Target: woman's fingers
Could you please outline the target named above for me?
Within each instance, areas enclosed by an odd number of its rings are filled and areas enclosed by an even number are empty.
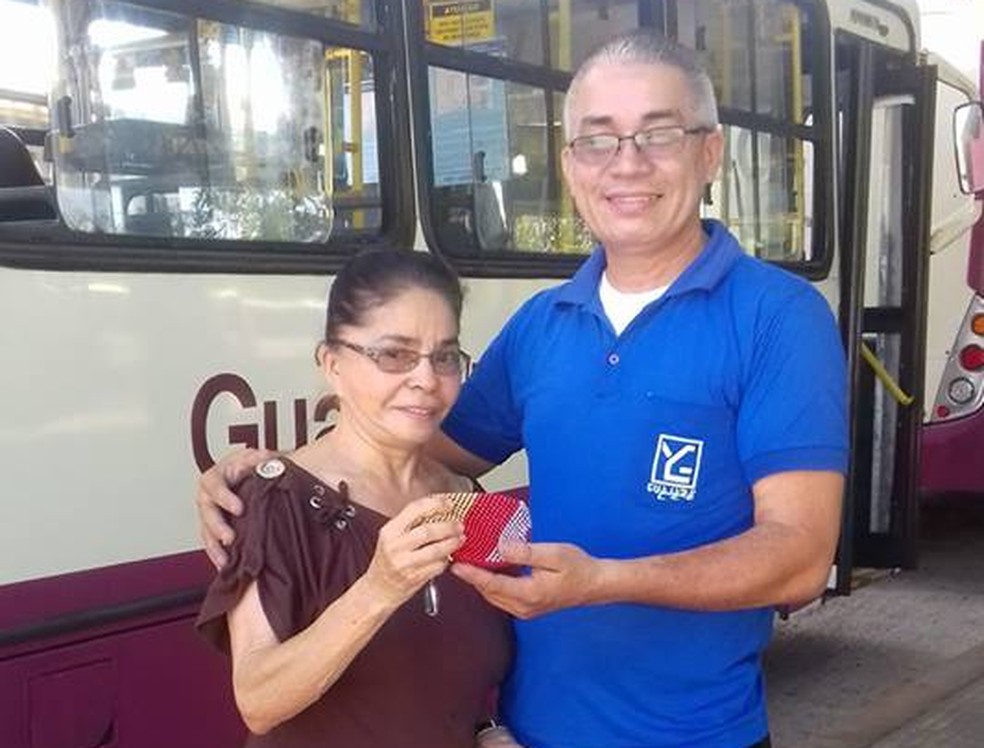
[[[242,501],[230,488],[236,485],[258,465],[274,454],[266,450],[243,449],[229,454],[200,476],[197,483],[196,501],[199,517],[199,531],[206,553],[217,568],[221,568],[227,561],[227,554],[224,548],[233,542],[234,534],[222,511],[235,515],[241,514],[243,509]]]
[[[373,561],[367,574],[392,595],[404,601],[417,591],[429,580],[439,575],[447,568],[449,557],[464,541],[463,523],[453,520],[426,522],[422,520],[450,511],[450,502],[443,498],[426,497],[408,505],[381,529]]]
[[[407,532],[422,523],[429,524],[426,520],[450,513],[453,508],[452,502],[447,497],[431,495],[408,503],[390,522],[398,532]]]

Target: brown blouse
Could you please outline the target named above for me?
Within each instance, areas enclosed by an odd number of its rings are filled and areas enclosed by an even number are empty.
[[[424,614],[422,593],[415,595],[394,613],[320,700],[264,736],[249,736],[246,746],[285,748],[392,748],[396,746],[419,746],[429,748],[473,748],[475,725],[489,715],[490,696],[506,672],[512,653],[512,637],[508,616],[489,605],[469,586],[447,573],[435,580],[440,596],[439,614],[432,618]],[[229,647],[226,614],[235,606],[252,580],[257,580],[261,604],[277,637],[283,641],[307,627],[368,568],[380,529],[389,518],[348,498],[345,485],[333,489],[285,458],[264,463],[240,488],[246,511],[232,521],[236,534],[229,561],[210,586],[196,624],[203,635],[226,653]]]

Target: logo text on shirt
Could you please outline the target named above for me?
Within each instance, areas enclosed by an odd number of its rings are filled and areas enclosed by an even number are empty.
[[[651,474],[647,489],[657,499],[663,501],[692,501],[695,496],[703,448],[703,441],[669,434],[660,434],[657,439]]]

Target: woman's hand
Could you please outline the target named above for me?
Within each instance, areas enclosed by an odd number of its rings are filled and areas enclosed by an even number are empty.
[[[453,508],[449,499],[435,497],[425,497],[410,503],[380,530],[374,555],[363,580],[378,595],[395,607],[401,605],[429,581],[443,572],[449,564],[449,556],[464,543],[464,525],[457,521],[447,521],[417,524],[421,520],[431,515],[449,511]]]
[[[242,511],[242,500],[229,489],[240,482],[260,464],[277,455],[271,451],[246,448],[230,453],[221,458],[215,465],[200,476],[197,485],[196,504],[199,517],[199,532],[205,551],[217,569],[223,567],[228,557],[224,548],[232,543],[235,534],[223,515],[222,510],[238,516]]]

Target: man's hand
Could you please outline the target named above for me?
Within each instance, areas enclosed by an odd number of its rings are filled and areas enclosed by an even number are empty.
[[[555,610],[598,602],[593,596],[599,581],[601,561],[590,556],[575,545],[559,543],[505,543],[500,549],[503,558],[510,563],[531,568],[529,575],[516,577],[492,572],[466,564],[454,564],[451,572],[476,588],[488,602],[519,618],[527,619]]]
[[[199,532],[205,551],[216,568],[221,568],[229,558],[223,547],[230,545],[234,537],[234,532],[225,519],[221,509],[238,516],[243,510],[242,500],[229,489],[241,481],[261,463],[275,456],[275,452],[247,448],[233,452],[223,457],[211,468],[198,478],[196,502],[199,518]]]

